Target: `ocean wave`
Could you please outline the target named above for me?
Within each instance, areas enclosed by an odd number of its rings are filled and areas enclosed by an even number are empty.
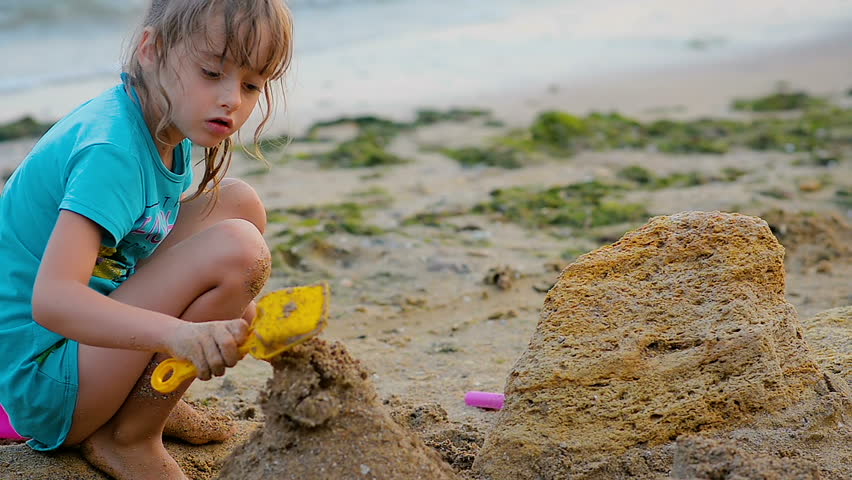
[[[147,7],[149,0],[4,0],[0,5],[0,28],[11,29],[37,25],[66,24],[76,22],[102,21],[111,19],[122,18],[138,14]]]
[[[138,16],[145,11],[151,0],[4,0],[0,4],[0,28],[11,29],[37,25],[66,24],[83,21],[87,23]],[[405,0],[291,0],[286,2],[293,10],[318,9],[325,9],[356,4],[385,3],[393,3]]]
[[[33,89],[38,87],[65,84],[72,84],[102,78],[107,78],[111,76],[117,78],[120,72],[120,66],[117,65],[113,66],[102,66],[85,71],[80,71],[53,73],[47,73],[39,75],[7,77],[6,78],[0,77],[0,96],[12,94]]]

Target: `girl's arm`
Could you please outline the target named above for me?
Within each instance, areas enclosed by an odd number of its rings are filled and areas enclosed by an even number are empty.
[[[99,226],[84,216],[62,209],[45,252],[35,284],[33,299],[33,316],[42,326],[67,337],[89,345],[112,348],[155,351],[163,351],[165,333],[174,331],[181,321],[177,318],[124,304],[99,293],[88,287],[102,238],[102,232]]]
[[[186,322],[175,317],[122,303],[99,293],[88,286],[102,238],[102,232],[99,226],[88,218],[67,210],[62,210],[44,254],[33,292],[33,316],[38,323],[56,333],[88,345],[103,347],[168,353],[192,361],[198,369],[200,379],[208,378],[211,367],[217,375],[224,365],[232,366],[237,360],[221,357],[220,349],[227,358],[246,337],[247,326],[244,320],[197,323]]]

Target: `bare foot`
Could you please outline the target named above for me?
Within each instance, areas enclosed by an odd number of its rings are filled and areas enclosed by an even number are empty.
[[[118,480],[188,480],[176,462],[165,449],[160,439],[131,444],[122,444],[115,441],[111,430],[108,426],[104,426],[84,441],[80,446],[80,451],[84,458],[92,465]]]
[[[232,419],[212,409],[196,407],[181,399],[172,410],[166,422],[163,435],[180,439],[189,443],[198,445],[213,442],[222,442],[234,434],[235,430]]]

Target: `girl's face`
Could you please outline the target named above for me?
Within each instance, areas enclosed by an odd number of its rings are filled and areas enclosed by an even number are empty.
[[[225,33],[222,16],[217,15],[214,22],[208,26],[208,35],[211,41],[205,38],[193,38],[175,47],[168,54],[166,68],[160,74],[160,80],[172,104],[171,123],[164,133],[165,141],[173,146],[186,137],[199,146],[214,147],[240,129],[250,116],[258,101],[268,79],[246,66],[237,65],[227,56],[222,59],[225,41]],[[140,59],[143,69],[157,68],[155,63],[147,59],[145,45],[152,42],[153,36],[143,34]],[[269,42],[265,42],[256,54],[262,59]]]

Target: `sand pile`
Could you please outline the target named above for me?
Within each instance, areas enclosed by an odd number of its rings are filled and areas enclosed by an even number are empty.
[[[315,339],[290,351],[273,361],[274,374],[260,400],[265,416],[265,425],[227,459],[219,477],[224,480],[343,479],[456,479],[450,467],[443,462],[435,451],[425,446],[415,435],[396,423],[381,404],[367,371],[359,362],[351,357],[342,344]]]
[[[815,359],[826,371],[838,375],[852,385],[852,305],[833,309],[822,312],[809,319],[805,323],[805,338],[811,348]]]
[[[733,442],[727,442],[702,438],[688,438],[677,442],[677,449],[675,453],[671,477],[680,480],[705,479],[743,479],[816,480],[820,479],[818,467],[810,462],[797,462],[789,459],[766,455],[752,454],[741,449]]]
[[[444,461],[448,463],[456,472],[464,473],[470,470],[476,455],[484,441],[484,435],[476,428],[469,424],[451,421],[447,412],[440,404],[433,402],[417,405],[413,405],[405,402],[396,397],[392,397],[384,402],[390,410],[391,417],[398,423],[414,432],[427,446],[436,450]]]
[[[508,378],[506,406],[474,463],[474,472],[484,479],[631,478],[663,478],[678,472],[691,478],[730,478],[706,473],[733,463],[750,465],[745,471],[800,471],[805,479],[816,469],[825,478],[852,478],[848,449],[852,441],[852,393],[845,381],[823,370],[813,358],[794,308],[785,299],[784,251],[763,219],[735,214],[692,212],[657,218],[614,243],[583,256],[565,270],[547,296],[536,332]],[[706,452],[725,451],[717,460]],[[678,458],[677,472],[672,472],[674,458]]]
[[[778,209],[774,209],[762,215],[769,225],[772,231],[786,249],[786,265],[788,269],[803,270],[814,268],[821,270],[831,270],[833,263],[852,261],[852,228],[843,217],[835,213],[794,213]]]

